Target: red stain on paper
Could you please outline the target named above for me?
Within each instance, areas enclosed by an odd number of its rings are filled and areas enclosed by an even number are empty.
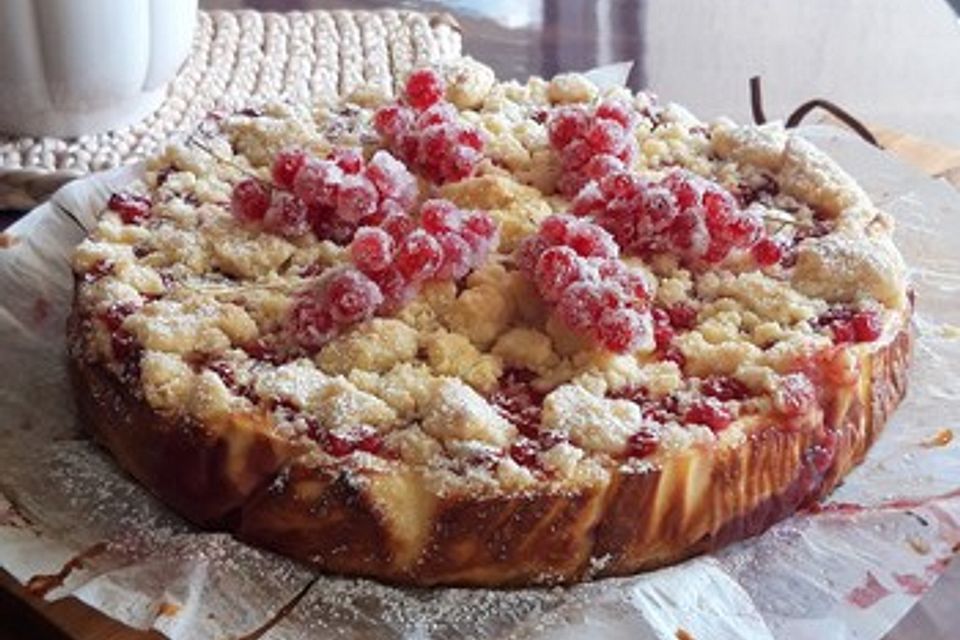
[[[904,593],[915,596],[921,595],[929,588],[930,584],[922,577],[915,574],[893,574],[894,579],[901,588]]]
[[[41,324],[50,316],[50,303],[45,297],[39,297],[35,299],[32,310],[33,321],[37,324]]]
[[[868,571],[866,575],[866,580],[864,584],[851,590],[846,597],[847,601],[860,608],[865,609],[870,607],[883,598],[891,594],[890,590],[881,584],[873,573]]]

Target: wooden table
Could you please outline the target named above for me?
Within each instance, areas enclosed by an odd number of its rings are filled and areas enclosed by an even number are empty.
[[[888,150],[932,175],[944,177],[960,188],[960,81],[960,73],[944,74],[944,59],[960,60],[960,27],[943,0],[913,0],[909,3],[888,3],[878,13],[874,0],[808,0],[803,3],[770,3],[765,0],[598,0],[595,4],[571,0],[493,0],[483,3],[464,0],[419,3],[417,8],[454,10],[465,31],[465,50],[492,65],[501,76],[549,75],[561,69],[581,69],[625,58],[639,62],[630,80],[635,89],[649,85],[666,97],[688,105],[706,118],[725,113],[742,120],[750,119],[745,82],[754,74],[763,73],[767,90],[767,114],[780,117],[811,96],[830,96],[866,120]],[[70,599],[52,604],[36,600],[0,570],[0,640],[29,639],[126,640],[160,638],[157,634],[135,632]],[[949,615],[958,616],[953,604],[960,595],[960,567],[957,563],[924,599],[925,609],[914,609],[886,639],[907,640],[945,637]],[[396,4],[371,0],[336,3],[317,0],[210,0],[200,3],[210,8],[300,9],[336,6],[371,8]],[[894,24],[900,28],[897,39],[886,33]],[[910,60],[908,72],[896,71],[903,60]],[[0,218],[0,229],[13,219],[9,215]],[[766,32],[755,32],[757,24],[769,27]],[[815,36],[817,48],[806,44]]]

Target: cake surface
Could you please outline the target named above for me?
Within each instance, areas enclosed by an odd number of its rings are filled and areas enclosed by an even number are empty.
[[[492,586],[563,583],[657,567],[756,533],[827,493],[862,458],[905,391],[911,302],[902,259],[892,241],[892,222],[835,163],[806,141],[774,125],[707,124],[645,92],[601,91],[576,73],[521,84],[497,81],[485,66],[467,59],[441,69],[416,71],[398,99],[361,91],[341,104],[271,106],[212,115],[197,132],[149,162],[143,180],[114,195],[74,257],[77,288],[68,332],[72,375],[83,422],[128,472],[185,517],[331,571],[401,583]]]

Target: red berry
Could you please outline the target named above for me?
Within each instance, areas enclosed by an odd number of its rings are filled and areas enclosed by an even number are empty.
[[[778,264],[783,256],[783,251],[779,243],[770,238],[761,238],[751,249],[751,254],[758,265],[763,267]]]
[[[565,172],[575,172],[581,170],[587,163],[598,151],[590,147],[588,143],[581,139],[575,139],[564,147],[561,153],[561,159],[562,167]],[[576,191],[574,189],[569,195],[575,195]]]
[[[571,227],[565,243],[581,256],[590,257],[613,258],[618,256],[618,247],[610,234],[600,227],[591,223],[581,222]]]
[[[511,458],[519,465],[529,468],[538,468],[539,464],[538,460],[539,448],[535,442],[527,439],[521,439],[511,446],[509,452]]]
[[[291,193],[284,191],[274,191],[271,197],[270,205],[263,216],[263,220],[265,228],[275,233],[289,237],[295,237],[305,234],[310,228],[307,208],[301,200]]]
[[[572,216],[561,214],[554,214],[544,219],[541,223],[539,231],[539,236],[545,240],[549,245],[565,244],[571,232],[577,225],[577,219]]]
[[[405,86],[405,97],[408,104],[421,111],[440,101],[443,96],[445,89],[443,81],[435,70],[429,69],[420,69],[410,73]]]
[[[401,206],[406,208],[412,205],[417,195],[417,185],[415,177],[409,172],[405,166],[388,152],[380,149],[375,153],[366,167],[364,174],[369,181],[373,183],[382,199],[390,199],[398,202]]]
[[[576,216],[601,215],[608,201],[595,183],[587,183],[577,194],[570,207],[570,212]]]
[[[556,110],[550,118],[547,125],[550,144],[557,149],[563,149],[572,141],[581,137],[586,130],[589,119],[585,111],[578,107],[567,107]]]
[[[231,211],[236,218],[245,222],[252,222],[262,220],[270,204],[271,196],[269,188],[260,181],[253,178],[246,178],[234,186],[231,198]]]
[[[517,248],[514,258],[514,262],[521,271],[532,277],[535,271],[537,263],[541,254],[551,245],[540,235],[532,235],[523,239]]]
[[[294,192],[308,207],[321,206],[335,206],[340,183],[343,181],[344,176],[343,172],[334,162],[327,160],[308,160],[295,175],[293,187]]]
[[[617,155],[627,142],[625,128],[614,120],[595,120],[587,130],[584,137],[593,152]]]
[[[364,162],[363,156],[360,149],[343,147],[345,148],[337,148],[330,152],[327,159],[332,161],[346,174],[357,174],[362,170]]]
[[[619,159],[612,155],[606,154],[600,154],[591,158],[583,167],[583,172],[588,179],[595,180],[599,180],[612,173],[619,172],[624,170],[624,165]]]
[[[378,198],[377,189],[370,180],[360,175],[348,175],[343,180],[338,190],[336,212],[339,217],[349,222],[356,223],[377,212]]]
[[[135,224],[149,217],[150,213],[151,203],[149,199],[143,196],[125,193],[115,193],[110,196],[107,206],[109,209],[116,212],[125,224]]]
[[[473,250],[469,243],[456,233],[448,232],[436,236],[442,248],[443,258],[441,265],[436,274],[436,278],[447,280],[457,280],[465,276],[469,271],[472,265],[471,259]]]
[[[373,281],[358,270],[349,267],[332,274],[324,283],[323,298],[328,306],[332,320],[341,325],[352,324],[371,317],[383,301],[383,297],[378,287]]]
[[[879,338],[882,332],[882,324],[879,316],[875,312],[865,311],[855,312],[851,320],[855,339],[858,342],[870,342]]]
[[[391,105],[382,107],[375,112],[374,119],[374,126],[378,133],[390,140],[394,139],[402,133],[408,130],[411,125],[413,120],[413,116],[409,109],[398,105]]]
[[[463,128],[456,136],[457,143],[464,145],[477,151],[482,151],[484,147],[484,140],[479,130],[471,128]]]
[[[463,217],[462,213],[451,201],[436,199],[424,201],[420,209],[420,222],[424,230],[431,234],[438,234],[458,230],[462,227]]]
[[[714,399],[710,398],[706,398],[701,400],[697,401],[688,408],[684,415],[684,421],[689,424],[702,424],[707,426],[714,432],[718,432],[723,430],[729,426],[733,420],[733,416],[731,412]]]
[[[464,229],[486,240],[493,240],[497,235],[498,227],[497,223],[492,216],[483,211],[467,211],[464,225]]]
[[[441,265],[443,257],[442,248],[437,240],[422,230],[416,230],[411,233],[401,242],[393,263],[408,282],[416,282],[431,278]]]
[[[381,271],[367,274],[377,285],[385,299],[381,307],[383,311],[394,311],[407,302],[414,292],[412,288],[404,277],[395,266],[391,266]]]
[[[309,351],[316,351],[328,342],[335,334],[336,325],[327,306],[311,293],[300,297],[295,301],[291,309],[289,321],[289,328],[294,339],[300,346]]]
[[[596,336],[599,342],[608,350],[617,353],[627,353],[636,350],[649,333],[643,314],[633,309],[622,308],[620,309],[607,309],[602,314],[596,328]]]
[[[558,300],[569,286],[583,277],[582,272],[581,260],[571,248],[564,246],[554,246],[543,252],[536,264],[535,277],[539,292],[547,302],[553,302]]]
[[[337,216],[332,207],[313,207],[308,210],[310,225],[316,237],[320,240],[329,240],[339,245],[344,245],[350,242],[356,230],[356,225]]]
[[[644,458],[652,454],[657,450],[659,443],[659,437],[653,432],[647,428],[641,427],[642,428],[630,436],[627,441],[624,453],[626,457],[633,458]]]
[[[482,156],[479,152],[472,148],[467,146],[457,146],[448,149],[446,156],[442,159],[441,172],[442,178],[441,182],[455,182],[467,178],[472,174],[478,163],[482,160]]]
[[[417,115],[415,121],[415,128],[421,130],[432,125],[445,124],[452,124],[456,122],[458,112],[454,106],[449,103],[444,102],[440,102],[431,106]]]
[[[292,189],[295,177],[299,171],[307,161],[307,155],[303,150],[295,149],[286,149],[279,152],[274,159],[272,167],[272,179],[277,186],[287,189]]]
[[[412,218],[405,214],[397,213],[392,213],[385,216],[379,226],[391,236],[395,243],[399,243],[405,239],[414,229],[416,226]]]
[[[376,272],[387,268],[391,264],[394,248],[394,242],[392,237],[385,231],[380,228],[370,227],[361,227],[354,235],[350,248],[352,261],[364,273]]]
[[[604,119],[613,120],[617,122],[624,128],[628,130],[632,127],[635,119],[635,115],[628,104],[617,100],[605,100],[598,105],[595,111],[595,117],[599,119]]]
[[[607,200],[612,200],[618,198],[626,200],[630,200],[640,195],[644,184],[638,175],[624,171],[617,171],[609,174],[599,182],[599,187],[602,194]]]
[[[666,311],[668,315],[671,326],[677,329],[683,329],[688,330],[693,328],[696,324],[697,317],[698,313],[696,309],[685,303],[680,302],[670,306]]]

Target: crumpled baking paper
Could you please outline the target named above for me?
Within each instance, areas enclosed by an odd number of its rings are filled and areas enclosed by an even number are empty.
[[[678,638],[717,639],[734,638],[881,638],[945,570],[960,541],[960,444],[947,441],[947,429],[960,429],[960,267],[960,195],[837,129],[809,127],[802,132],[835,157],[898,222],[897,240],[911,267],[917,302],[917,342],[908,395],[867,458],[828,499],[822,512],[795,515],[758,537],[663,570],[565,588],[513,590],[401,589],[369,581],[322,576],[287,559],[237,543],[227,535],[197,531],[160,505],[79,432],[64,368],[64,323],[71,295],[70,252],[111,190],[137,175],[134,167],[72,183],[9,230],[20,241],[0,254],[0,565],[33,590],[51,599],[72,596],[127,624],[184,640],[216,637],[421,639],[428,638]]]

